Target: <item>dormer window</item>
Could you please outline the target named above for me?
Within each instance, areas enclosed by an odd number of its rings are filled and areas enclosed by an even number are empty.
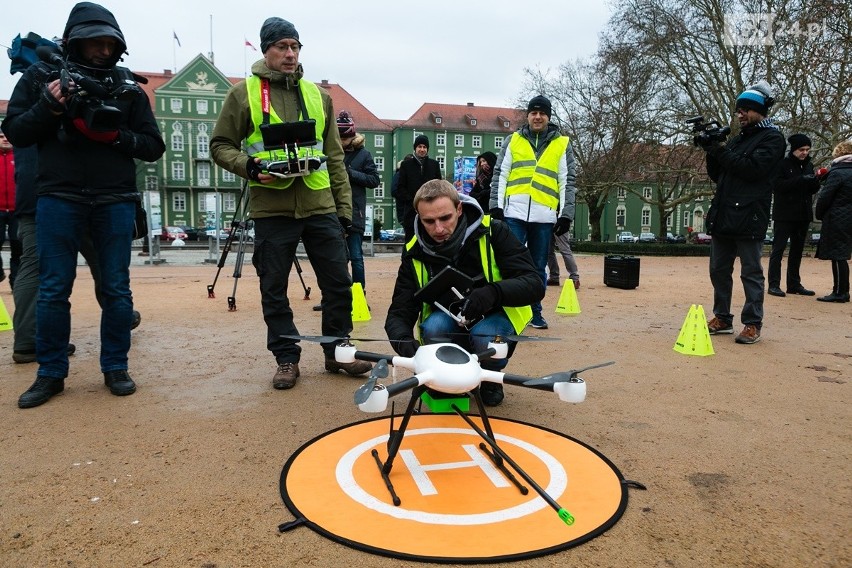
[[[502,124],[502,127],[507,129],[510,128],[510,120],[506,117],[502,116],[498,116],[497,118],[497,122],[498,124]]]
[[[442,117],[439,113],[435,112],[431,112],[430,115],[431,118],[435,124],[442,124]]]
[[[437,124],[441,124],[442,122],[442,117],[436,117],[435,119],[435,123]]]
[[[475,118],[470,114],[466,114],[465,117],[466,120],[470,126],[476,126],[477,122],[476,118]]]

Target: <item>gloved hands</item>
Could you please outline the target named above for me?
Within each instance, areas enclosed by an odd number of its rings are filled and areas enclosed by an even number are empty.
[[[72,122],[76,129],[88,138],[94,141],[104,143],[112,143],[119,137],[119,130],[99,131],[91,130],[86,124],[84,119],[80,117],[73,119]]]
[[[259,181],[259,177],[263,170],[261,165],[257,162],[255,158],[249,157],[246,165],[246,169],[249,179],[256,181]]]
[[[553,231],[556,236],[560,236],[568,232],[570,228],[572,222],[570,218],[564,217],[559,217],[554,227]]]
[[[822,181],[828,174],[829,172],[828,168],[823,167],[816,170],[814,175],[818,181]]]
[[[401,339],[392,341],[391,344],[396,353],[403,357],[413,357],[420,346],[420,343],[412,337],[410,338],[401,338]]]
[[[498,293],[496,287],[488,283],[487,285],[474,289],[465,301],[461,310],[461,315],[470,321],[480,318],[490,311],[494,306],[498,299]]]
[[[338,217],[339,222],[344,231],[344,233],[349,234],[352,228],[352,222],[350,219],[343,217]]]
[[[489,213],[492,219],[504,220],[504,213],[502,208],[492,208]]]

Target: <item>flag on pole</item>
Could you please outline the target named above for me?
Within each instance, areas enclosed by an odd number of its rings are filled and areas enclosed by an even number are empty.
[[[245,40],[245,46],[250,47],[252,50],[257,51],[256,47],[250,42],[246,39]]]
[[[181,43],[178,37],[174,31],[173,29],[173,37],[174,39],[177,43],[177,45],[182,47],[181,44]]]

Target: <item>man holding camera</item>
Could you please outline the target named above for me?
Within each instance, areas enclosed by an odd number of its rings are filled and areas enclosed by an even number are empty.
[[[706,153],[707,172],[717,186],[707,217],[707,233],[712,235],[709,272],[714,291],[714,317],[707,323],[710,335],[733,334],[733,316],[730,311],[732,297],[734,261],[739,256],[745,297],[740,319],[745,327],[735,340],[739,344],[752,344],[760,341],[763,315],[764,291],[764,277],[761,261],[762,246],[768,225],[772,190],[786,146],[783,135],[767,116],[769,109],[774,103],[771,88],[765,81],[749,87],[736,99],[736,115],[742,131],[726,143],[717,136],[697,136],[696,141]]]
[[[272,16],[264,22],[260,31],[262,59],[253,64],[251,76],[233,86],[227,94],[211,140],[212,157],[222,167],[247,179],[250,189],[250,214],[255,224],[255,242],[252,260],[259,277],[263,313],[267,328],[267,347],[276,358],[277,368],[273,378],[273,387],[279,390],[293,388],[300,375],[299,363],[301,350],[296,340],[283,337],[298,335],[288,297],[288,280],[300,238],[314,268],[322,296],[322,334],[332,336],[347,336],[352,330],[352,297],[345,236],[352,223],[352,196],[331,98],[315,84],[304,79],[299,57],[302,44],[293,23]],[[269,162],[285,147],[288,154],[296,147],[287,132],[303,131],[307,126],[315,134],[316,144],[300,144],[302,155],[309,151],[321,158],[308,166],[287,167],[287,171],[270,169]],[[360,375],[372,369],[368,362],[338,363],[334,357],[335,342],[323,344],[326,371]],[[281,144],[266,146],[272,133],[282,132]]]
[[[35,63],[24,72],[10,100],[3,130],[15,146],[39,145],[38,169],[37,237],[39,261],[39,294],[36,310],[37,329],[36,350],[39,367],[35,383],[17,401],[20,408],[39,406],[63,390],[69,367],[70,297],[76,272],[81,233],[95,230],[100,237],[94,245],[102,276],[100,287],[103,299],[100,333],[101,343],[100,364],[106,386],[116,396],[131,395],[137,388],[127,371],[133,308],[129,274],[130,254],[136,207],[140,197],[136,185],[135,158],[154,163],[166,150],[145,93],[133,84],[131,71],[115,65],[127,50],[124,37],[112,13],[97,4],[83,2],[73,6],[62,37],[62,53],[39,53],[46,62]]]
[[[385,324],[385,330],[396,352],[405,357],[413,357],[420,344],[414,337],[413,327],[419,320],[419,332],[424,344],[443,336],[473,352],[483,352],[496,335],[504,336],[521,333],[532,317],[531,303],[539,301],[544,297],[544,287],[529,252],[518,240],[506,224],[484,215],[476,200],[459,194],[452,184],[445,180],[433,180],[425,183],[414,195],[413,204],[416,213],[413,239],[406,245]],[[446,267],[455,268],[473,281],[473,289],[464,301],[459,301],[456,311],[467,321],[465,327],[441,310],[419,300],[415,294]],[[502,384],[483,382],[480,387],[483,402],[490,407],[500,404],[504,398]],[[497,371],[504,369],[507,359],[485,359],[481,367]],[[439,303],[452,312],[451,302],[458,300],[448,291],[443,291],[448,299]]]

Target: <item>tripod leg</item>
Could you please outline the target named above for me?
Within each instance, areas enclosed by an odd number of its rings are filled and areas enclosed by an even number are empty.
[[[222,253],[217,264],[217,271],[212,284],[207,286],[208,298],[215,298],[215,287],[222,269],[223,268],[230,250],[234,235],[233,229],[227,237],[223,247]],[[237,223],[237,216],[242,211],[244,219],[246,209],[244,201],[247,195],[248,187],[247,180],[244,180],[241,191],[240,197],[231,222],[231,226],[234,227]]]
[[[310,294],[311,288],[306,285],[304,280],[302,276],[302,269],[298,259],[294,254],[293,260],[294,258],[294,263],[296,268],[298,277],[305,292],[304,300],[310,300]]]
[[[244,262],[246,240],[245,227],[243,226],[238,243],[238,247],[233,276],[234,280],[232,295],[228,297],[228,311],[236,311],[236,292],[239,281],[242,275],[242,269]],[[244,225],[243,221],[240,225]]]

